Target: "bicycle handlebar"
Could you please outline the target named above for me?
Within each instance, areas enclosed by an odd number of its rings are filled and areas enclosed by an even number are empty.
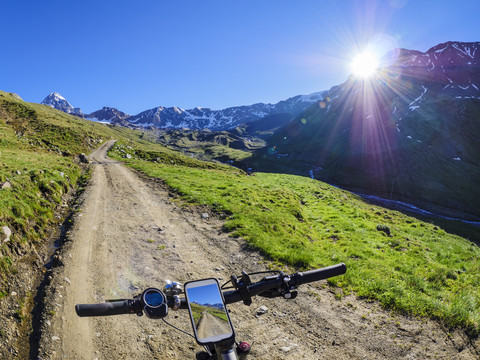
[[[75,306],[76,311],[77,315],[81,317],[98,316],[102,316],[119,315],[126,314],[135,313],[133,305],[134,300],[127,299],[129,300],[123,300],[111,301],[103,303],[91,304],[80,304]]]
[[[301,272],[297,273],[292,276],[292,281],[294,281],[293,286],[298,286],[303,284],[321,280],[336,276],[341,275],[346,273],[346,265],[343,263],[342,263],[319,269],[311,270],[305,272]]]
[[[268,276],[257,282],[249,285],[243,290],[224,291],[223,293],[226,305],[241,301],[245,301],[245,294],[249,297],[258,296],[274,297],[283,295],[283,291],[270,293],[271,291],[285,287],[292,290],[303,284],[321,280],[347,273],[345,263],[342,263],[319,269],[311,270],[304,272],[300,272],[287,276],[278,275]],[[92,304],[79,304],[75,306],[76,314],[81,317],[100,316],[105,316],[127,314],[141,314],[142,310],[141,300],[138,298],[134,299],[117,300],[104,303]],[[185,299],[181,297],[179,309],[187,309],[187,305]],[[172,298],[167,298],[168,308],[174,308],[174,302]]]

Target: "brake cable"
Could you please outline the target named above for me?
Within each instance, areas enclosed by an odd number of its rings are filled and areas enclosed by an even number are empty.
[[[254,272],[250,274],[248,274],[244,271],[242,271],[242,275],[252,276],[254,275],[265,274],[278,273],[276,274],[281,275],[283,274],[282,271],[278,270],[269,270],[267,271],[262,271]],[[230,280],[224,283],[221,287],[222,290],[227,289],[233,288],[238,289],[234,286],[226,287],[226,285],[232,282],[232,279],[230,279]]]
[[[195,337],[191,334],[173,325],[165,320],[165,318],[162,318],[162,319],[166,324],[179,331],[195,339]]]

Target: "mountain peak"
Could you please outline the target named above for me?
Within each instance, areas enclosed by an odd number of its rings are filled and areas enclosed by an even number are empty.
[[[52,92],[43,100],[41,104],[43,104],[64,112],[70,114],[78,116],[83,117],[83,115],[80,109],[81,108],[74,108],[63,96],[56,92]]]
[[[455,51],[459,51],[463,53],[468,56],[473,58],[480,47],[480,42],[469,42],[451,41],[439,44],[429,49],[426,53],[431,53],[435,52],[437,53],[442,52],[445,50],[454,49]]]
[[[413,67],[427,67],[430,71],[436,69],[448,67],[455,67],[469,65],[480,65],[480,42],[467,42],[449,41],[434,46],[425,52],[400,48],[392,51],[385,55],[383,62],[388,66]]]
[[[446,214],[453,210],[480,217],[480,191],[474,181],[480,178],[478,134],[480,130],[478,119],[480,106],[480,43],[465,43],[452,41],[436,45],[425,52],[415,50],[399,49],[389,54],[391,62],[385,64],[378,73],[366,82],[350,76],[344,83],[332,88],[324,97],[329,98],[327,106],[314,106],[298,116],[270,137],[266,149],[274,148],[273,155],[266,151],[266,161],[285,158],[288,163],[279,165],[279,170],[294,163],[305,174],[334,182],[342,187],[358,189],[387,198],[421,204],[432,204],[430,209],[438,209],[443,205]]]
[[[118,123],[123,124],[125,119],[131,116],[117,109],[112,107],[108,107],[104,106],[102,109],[86,115],[84,117],[90,120],[111,123]]]
[[[44,101],[48,99],[62,100],[66,101],[64,97],[60,94],[56,92],[53,92],[51,93],[46,97]]]

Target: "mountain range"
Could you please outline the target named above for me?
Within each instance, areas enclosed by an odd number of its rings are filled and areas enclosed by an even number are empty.
[[[480,99],[480,42],[447,42],[433,47],[424,53],[412,50],[399,49],[387,55],[375,75],[367,79],[350,77],[342,84],[334,87],[325,94],[325,100],[311,107],[279,130],[269,139],[267,150],[262,150],[261,158],[272,167],[276,166],[283,171],[290,167],[316,178],[326,180],[347,188],[392,199],[411,202],[444,213],[458,212],[480,218]]]
[[[41,103],[73,115],[96,121],[105,122],[117,125],[133,127],[150,127],[164,129],[179,129],[183,128],[192,129],[227,130],[274,115],[284,115],[290,120],[310,106],[323,98],[323,92],[319,92],[308,95],[299,95],[274,104],[257,103],[252,105],[232,107],[220,110],[215,110],[197,107],[189,110],[184,110],[178,107],[165,107],[161,106],[144,111],[136,115],[129,115],[115,108],[107,107],[89,114],[83,114],[79,108],[75,108],[64,98],[59,94],[55,92],[47,96]]]

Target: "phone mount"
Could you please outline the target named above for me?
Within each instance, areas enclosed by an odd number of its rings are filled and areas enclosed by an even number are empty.
[[[241,298],[242,298],[244,305],[250,306],[252,303],[252,299],[248,292],[248,286],[252,284],[250,277],[246,272],[242,270],[240,279],[238,279],[235,275],[231,275],[231,280],[232,284],[235,289],[239,290]]]

